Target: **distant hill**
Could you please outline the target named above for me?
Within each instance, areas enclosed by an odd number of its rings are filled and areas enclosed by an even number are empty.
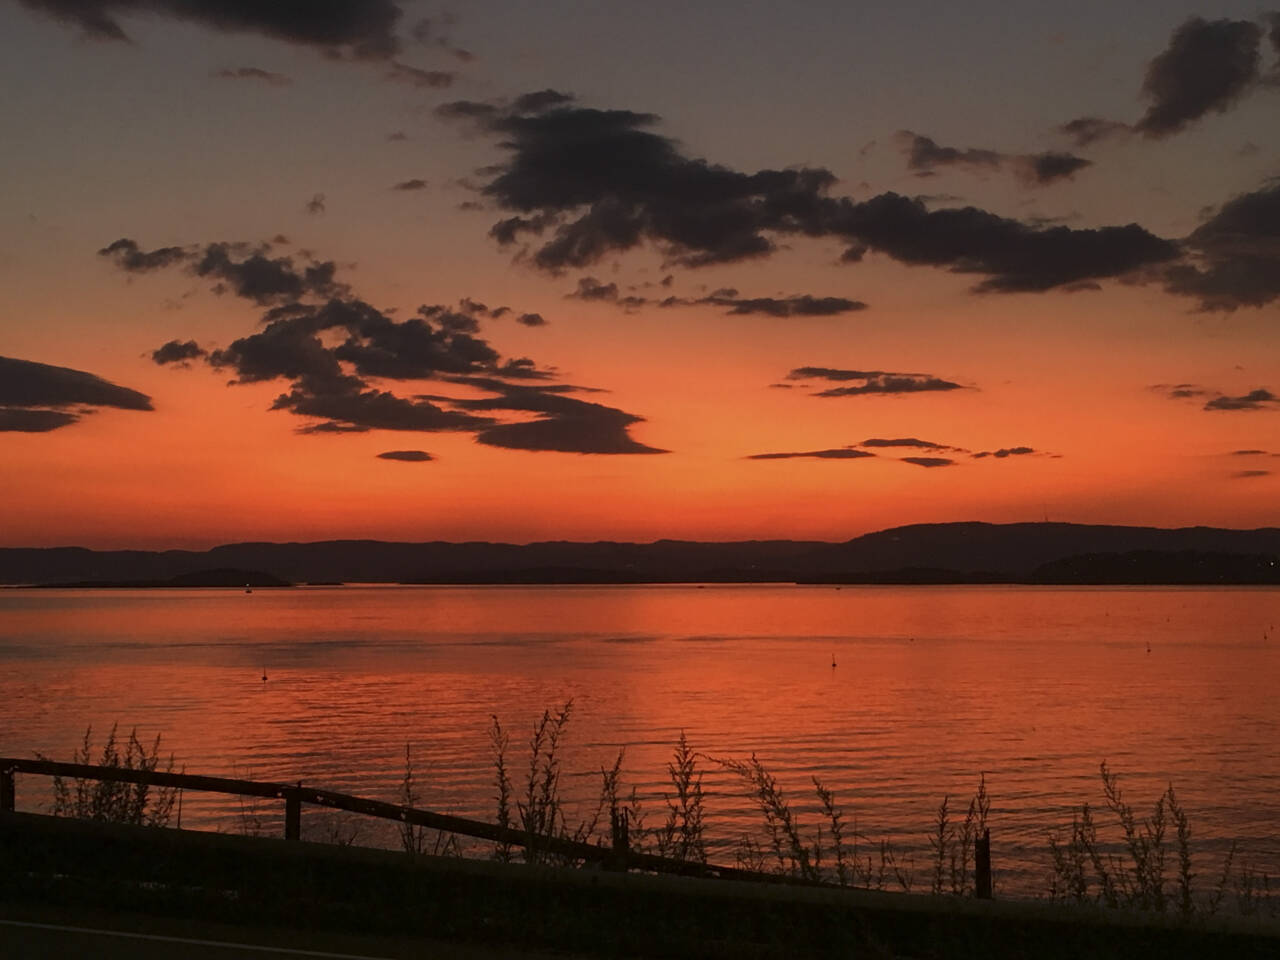
[[[80,581],[56,581],[39,584],[43,586],[114,588],[188,588],[192,587],[275,588],[292,587],[291,583],[267,573],[234,569],[214,569],[181,574],[167,579],[92,579]]]
[[[969,522],[904,526],[869,534],[842,543],[780,540],[718,543],[668,540],[646,543],[548,541],[530,544],[350,541],[228,544],[205,551],[95,551],[82,548],[0,548],[0,583],[65,583],[89,581],[162,581],[215,569],[268,570],[286,581],[598,583],[631,582],[751,582],[813,580],[857,582],[1026,582],[1044,565],[1082,556],[1142,552],[1280,556],[1280,529],[1238,530],[1199,527],[1175,529],[1046,523],[994,524]]]
[[[1041,566],[1030,577],[1031,582],[1047,584],[1166,584],[1204,585],[1223,584],[1254,585],[1280,585],[1280,562],[1274,554],[1231,554],[1195,551],[1133,551],[1128,553],[1090,554],[1061,559]]]

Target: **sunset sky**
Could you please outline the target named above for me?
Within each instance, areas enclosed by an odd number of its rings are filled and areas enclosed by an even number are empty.
[[[1280,13],[1249,3],[1068,4],[759,2],[471,3],[452,8],[403,0],[261,3],[256,0],[0,0],[0,178],[0,546],[197,547],[243,540],[843,539],[898,524],[966,520],[1256,527],[1280,522]]]

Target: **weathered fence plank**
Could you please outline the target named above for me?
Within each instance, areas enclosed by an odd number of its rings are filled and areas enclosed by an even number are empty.
[[[535,844],[540,852],[551,854],[566,861],[610,864],[624,870],[633,869],[690,876],[715,877],[777,883],[801,883],[793,878],[695,862],[687,862],[631,851],[627,839],[618,844],[619,834],[614,833],[614,843],[608,847],[557,837],[531,835],[523,830],[305,786],[194,775],[29,759],[0,757],[0,774],[8,773],[12,798],[12,773],[19,773],[154,785],[206,792],[279,799],[285,800],[285,838],[300,839],[301,804],[314,805],[519,847]],[[14,809],[12,800],[4,807],[4,782],[0,780],[0,808]],[[621,836],[625,838],[627,828],[624,818]]]
[[[990,831],[988,827],[980,837],[975,838],[975,896],[980,899],[992,899],[993,892],[992,886],[990,846]]]

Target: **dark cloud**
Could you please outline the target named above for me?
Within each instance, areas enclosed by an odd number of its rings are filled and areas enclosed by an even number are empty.
[[[496,135],[512,156],[483,190],[504,208],[526,215],[495,227],[495,236],[510,242],[522,232],[535,233],[555,223],[555,233],[532,255],[535,265],[550,270],[589,265],[609,253],[629,249],[648,239],[661,245],[672,261],[693,265],[741,260],[771,252],[776,244],[763,231],[794,227],[794,218],[835,180],[828,171],[808,169],[760,172],[751,176],[682,156],[673,141],[649,131],[657,117],[623,110],[599,110],[567,106],[564,99],[553,105],[543,95],[540,112],[530,115],[499,105],[464,102],[444,106],[441,116],[471,118]]]
[[[1160,139],[1178,132],[1211,113],[1224,113],[1261,81],[1259,48],[1264,28],[1254,22],[1222,19],[1209,21],[1193,16],[1175,30],[1166,49],[1149,62],[1144,78],[1141,93],[1148,102],[1146,113],[1132,126],[1117,121],[1091,116],[1078,118],[1058,127],[1058,132],[1070,138],[1078,148],[1131,133],[1140,133],[1150,139]],[[1272,20],[1272,42],[1276,43],[1276,20]]]
[[[566,106],[574,101],[573,95],[547,88],[541,91],[530,92],[520,96],[513,102],[513,108],[516,113],[540,113],[556,107]]]
[[[562,416],[495,426],[477,434],[477,442],[495,447],[532,451],[550,451],[585,454],[659,454],[667,451],[642,444],[630,437],[626,428],[644,419],[603,406],[598,410],[583,416]]]
[[[463,297],[458,304],[458,309],[462,314],[472,317],[482,317],[497,318],[510,312],[510,308],[503,306],[495,308],[490,308],[485,304],[468,297]],[[434,316],[447,312],[444,307],[423,307],[424,315]],[[473,332],[478,328],[478,324],[469,327]]]
[[[1004,154],[992,150],[971,148],[967,149],[940,146],[931,138],[902,129],[895,136],[906,152],[908,168],[922,174],[934,173],[939,167],[952,166],[992,169],[1000,167],[1006,158]]]
[[[902,457],[900,461],[907,463],[927,468],[947,467],[955,464],[954,459],[939,457]]]
[[[1016,159],[1024,178],[1038,185],[1046,185],[1065,179],[1069,179],[1082,169],[1092,165],[1091,161],[1070,153],[1049,151],[1037,154],[1025,155]]]
[[[405,142],[409,140],[409,137],[402,131],[393,131],[387,135],[386,140],[389,142]]]
[[[1170,399],[1188,399],[1207,395],[1212,392],[1198,385],[1189,383],[1171,384],[1157,384],[1147,388],[1153,391],[1163,393]]]
[[[151,353],[151,358],[156,364],[163,365],[173,363],[186,364],[190,361],[204,357],[206,353],[194,340],[180,341],[175,339],[166,343]]]
[[[418,178],[411,179],[399,182],[393,185],[392,189],[398,191],[417,191],[427,189],[428,183],[426,180]]]
[[[876,457],[874,453],[849,447],[800,452],[767,453],[751,455],[745,458],[751,460],[769,460],[805,458],[843,460]]]
[[[810,316],[832,316],[866,309],[868,304],[846,298],[825,296],[821,297],[804,294],[781,298],[758,297],[754,298],[720,297],[714,296],[690,301],[695,304],[706,304],[725,307],[728,313],[734,315],[760,314],[777,317]]]
[[[1234,396],[1194,384],[1183,383],[1174,385],[1162,384],[1153,385],[1150,389],[1175,400],[1194,399],[1209,397],[1201,408],[1206,411],[1254,411],[1280,409],[1280,396],[1265,388],[1258,388],[1244,394]],[[1258,450],[1242,450],[1234,452],[1240,456],[1265,452]]]
[[[617,301],[619,293],[617,283],[602,283],[591,276],[585,276],[579,279],[577,288],[570,296],[574,298],[589,301]]]
[[[78,421],[85,408],[106,407],[138,411],[154,410],[149,397],[137,391],[120,386],[83,371],[13,358],[0,357],[0,431],[46,432],[73,424]]]
[[[577,289],[567,296],[578,299],[614,303],[626,309],[634,309],[644,306],[654,306],[662,308],[709,305],[723,308],[730,315],[766,315],[775,317],[832,316],[866,309],[868,304],[846,298],[803,294],[782,298],[764,297],[740,298],[736,289],[724,288],[700,298],[685,298],[669,296],[659,300],[635,295],[622,296],[616,283],[603,284],[590,275],[579,279]]]
[[[823,379],[835,382],[850,382],[851,386],[835,387],[815,392],[815,396],[827,398],[878,394],[886,395],[958,390],[966,388],[960,384],[942,379],[929,374],[850,370],[821,367],[802,367],[791,370],[787,379],[798,380]]]
[[[305,208],[308,213],[314,215],[319,215],[326,212],[326,198],[324,193],[317,193],[306,203]]]
[[[173,246],[158,248],[152,251],[142,251],[133,239],[122,238],[97,251],[100,255],[113,259],[118,267],[129,272],[145,272],[170,266],[187,258],[191,254],[187,248]]]
[[[1115,138],[1133,132],[1129,126],[1121,122],[1091,116],[1078,118],[1059,126],[1058,132],[1070,138],[1076,147],[1087,147],[1099,142]]]
[[[907,375],[883,375],[869,379],[864,383],[856,386],[832,388],[818,392],[814,395],[821,397],[839,397],[878,394],[903,394],[923,392],[945,391],[964,389],[961,385],[934,377],[919,377]]]
[[[336,282],[332,262],[300,264],[287,257],[271,259],[262,249],[242,244],[211,244],[182,248],[183,256],[169,259],[210,282],[266,307],[259,330],[206,354],[192,341],[171,341],[152,354],[158,363],[202,359],[212,368],[231,373],[233,384],[288,380],[289,388],[277,396],[270,409],[285,411],[308,420],[299,432],[335,434],[376,430],[473,432],[480,443],[516,449],[609,454],[666,452],[634,441],[628,429],[643,418],[566,394],[590,392],[587,388],[545,382],[555,375],[526,357],[504,359],[480,333],[480,322],[514,312],[507,306],[492,307],[467,297],[454,306],[424,305],[403,321],[354,296],[346,285]],[[401,396],[370,381],[406,381],[435,379],[491,394],[485,397]],[[112,257],[147,256],[134,245],[112,249]],[[542,318],[523,312],[518,321],[535,326]],[[500,413],[533,414],[510,423]]]
[[[427,452],[419,450],[394,450],[377,454],[377,458],[387,460],[406,462],[427,462],[436,459]]]
[[[230,292],[263,305],[275,302],[292,301],[305,296],[328,297],[342,294],[346,288],[335,281],[336,263],[329,261],[296,262],[293,257],[270,257],[271,247],[266,244],[255,246],[237,243],[212,243],[204,246],[166,247],[151,251],[142,251],[134,240],[123,238],[97,251],[127,272],[146,272],[183,263],[197,277],[217,281],[216,292]]]
[[[421,379],[443,373],[452,374],[475,373],[494,370],[500,355],[484,340],[474,335],[475,327],[463,316],[445,311],[397,322],[361,301],[331,301],[317,316],[328,330],[339,326],[347,331],[347,339],[332,351],[336,359],[351,364],[358,375],[397,379]],[[325,312],[335,314],[332,318],[324,317]]]
[[[426,432],[475,430],[493,423],[492,419],[444,409],[428,400],[403,398],[385,390],[366,389],[354,378],[347,378],[340,382],[315,383],[302,380],[290,392],[279,396],[272,405],[272,410],[286,410],[300,416],[319,419],[323,426],[347,428]]]
[[[524,326],[533,327],[544,326],[548,322],[538,313],[522,313],[516,317],[516,321]]]
[[[883,371],[865,371],[813,366],[805,366],[792,369],[788,375],[789,379],[825,379],[840,382],[858,380],[864,380],[885,375]]]
[[[861,442],[861,447],[884,448],[904,447],[937,450],[946,450],[955,449],[950,446],[915,438],[870,438]]]
[[[449,71],[427,70],[411,66],[394,60],[390,65],[386,76],[388,80],[409,85],[417,88],[440,89],[451,87],[456,78],[456,74]]]
[[[652,114],[561,105],[528,115],[502,103],[462,101],[439,107],[438,116],[467,120],[494,137],[508,155],[480,189],[493,203],[514,215],[495,223],[490,234],[503,245],[534,241],[523,256],[536,267],[552,272],[588,265],[646,243],[657,247],[671,263],[690,267],[743,261],[773,254],[781,237],[832,237],[845,243],[844,260],[853,263],[872,250],[909,265],[929,265],[984,277],[974,289],[980,292],[1042,291],[1085,281],[1122,276],[1178,257],[1178,246],[1133,225],[1078,230],[1024,223],[971,207],[930,211],[923,202],[889,193],[862,202],[827,195],[837,178],[819,167],[745,173],[686,156],[675,142],[651,130],[659,120]]]
[[[57,410],[10,407],[0,406],[0,432],[26,432],[30,433],[47,432],[76,423],[80,419],[77,414]]]
[[[1252,411],[1280,409],[1280,397],[1266,389],[1255,389],[1246,394],[1238,396],[1221,395],[1210,400],[1202,408],[1207,411]]]
[[[1186,238],[1185,245],[1189,255],[1188,260],[1168,267],[1164,273],[1166,289],[1172,293],[1196,298],[1203,311],[1231,311],[1246,306],[1260,307],[1280,298],[1280,184],[1279,180],[1257,191],[1234,197]]]
[[[539,368],[531,358],[524,357],[507,360],[494,371],[496,375],[507,379],[524,380],[549,380],[554,378],[554,371]],[[582,391],[589,392],[588,388],[577,388]]]
[[[241,245],[215,243],[207,245],[191,263],[191,270],[196,276],[221,281],[235,295],[263,304],[280,301],[290,301],[306,295],[325,297],[340,294],[344,288],[335,282],[336,264],[332,261],[313,261],[299,266],[291,257],[270,258],[263,250],[247,250]]]
[[[241,67],[236,69],[226,68],[217,71],[212,74],[215,78],[230,79],[247,79],[266,83],[275,86],[288,86],[293,82],[288,76],[254,67]]]
[[[948,266],[953,272],[983,274],[988,278],[974,286],[977,292],[1035,292],[1073,285],[1086,280],[1122,276],[1151,265],[1167,262],[1178,256],[1178,245],[1148,233],[1136,224],[1076,230],[1063,226],[1035,227],[972,207],[931,210],[918,200],[890,193],[859,203],[845,200],[833,220],[839,231],[856,239],[863,245],[909,265]],[[861,258],[859,246],[846,251],[846,258]]]
[[[1133,129],[1150,138],[1161,138],[1177,132],[1211,112],[1224,112],[1258,81],[1259,75],[1259,45],[1263,29],[1252,21],[1206,20],[1193,16],[1177,28],[1165,50],[1152,60],[1147,69],[1142,90],[1151,105]]]
[[[1234,479],[1257,478],[1272,475],[1272,471],[1257,469],[1246,470],[1235,472],[1230,476]]]
[[[1065,152],[1048,152],[1037,154],[1009,154],[987,149],[968,148],[962,149],[940,146],[930,138],[903,129],[896,136],[907,155],[908,167],[920,176],[932,176],[940,167],[962,167],[975,170],[1013,169],[1025,183],[1037,186],[1048,185],[1060,180],[1069,179],[1082,169],[1091,165],[1091,161]],[[921,200],[933,200],[938,198],[928,197]]]
[[[0,405],[24,407],[57,407],[71,405],[105,406],[123,409],[148,411],[153,409],[148,397],[136,391],[113,384],[92,374],[68,368],[0,356]]]
[[[457,400],[458,406],[474,411],[513,411],[537,414],[537,419],[497,425],[479,432],[476,439],[479,443],[498,447],[531,451],[552,451],[586,454],[659,454],[667,451],[641,444],[629,435],[628,428],[644,419],[618,409],[568,396],[579,389],[568,385],[533,386],[515,385],[489,380],[471,378],[461,382],[498,393],[495,397],[476,400]]]
[[[260,0],[18,0],[22,5],[50,16],[59,21],[80,28],[84,34],[97,39],[127,41],[129,37],[118,19],[119,15],[144,14],[197,23],[228,32],[247,32],[360,59],[388,58],[400,48],[394,32],[402,11],[395,0],[327,0],[323,3],[267,2]]]
[[[1231,451],[1230,455],[1235,456],[1264,456],[1268,455],[1268,451],[1257,449],[1243,449],[1239,450]]]
[[[1002,459],[1012,456],[1018,456],[1035,454],[1037,451],[1030,447],[1022,446],[1007,448],[1002,448],[992,451],[983,451],[970,454],[975,459],[979,459],[988,457],[992,457]]]

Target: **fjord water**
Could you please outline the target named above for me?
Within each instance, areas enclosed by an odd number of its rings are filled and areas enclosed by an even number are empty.
[[[1260,871],[1280,872],[1280,591],[1264,588],[1098,588],[680,585],[672,586],[309,587],[290,590],[0,590],[0,753],[68,759],[89,723],[99,744],[112,723],[162,741],[189,773],[291,781],[395,801],[409,743],[424,807],[492,820],[493,772],[486,732],[495,713],[511,735],[510,765],[519,788],[529,730],[544,709],[574,700],[565,751],[566,791],[577,797],[595,793],[601,769],[625,745],[624,784],[637,786],[652,827],[663,820],[667,760],[682,729],[695,749],[713,757],[744,758],[754,752],[778,779],[808,832],[819,826],[810,777],[831,786],[857,832],[914,853],[916,884],[928,888],[928,832],[942,796],[961,817],[981,772],[988,782],[997,886],[1007,895],[1043,894],[1050,872],[1047,837],[1085,800],[1101,808],[1100,760],[1119,773],[1126,798],[1143,814],[1170,781],[1190,816],[1201,882],[1208,886],[1232,837]],[[728,863],[743,832],[760,836],[760,817],[736,777],[703,760],[712,859]],[[182,825],[236,831],[246,811],[234,798],[186,794]],[[336,835],[323,810],[304,814],[304,836]],[[19,785],[19,809],[41,804],[41,782],[28,776]],[[356,842],[386,842],[375,827],[365,826]],[[269,805],[252,812],[278,825],[280,812]]]

